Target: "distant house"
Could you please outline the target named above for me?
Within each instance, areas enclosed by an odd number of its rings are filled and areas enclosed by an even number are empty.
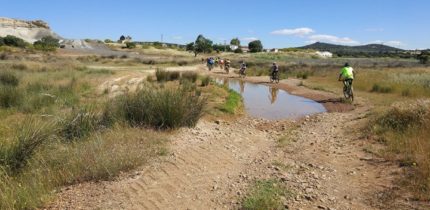
[[[316,54],[321,57],[324,58],[332,58],[333,56],[333,54],[332,53],[327,51],[322,51],[324,52],[317,51]]]
[[[230,49],[233,51],[237,50],[239,47],[236,45],[230,45]]]
[[[250,48],[246,46],[242,46],[240,47],[243,53],[247,53],[251,50],[248,49]]]
[[[118,43],[124,44],[132,41],[132,37],[130,36],[126,36],[122,35],[118,41]]]
[[[279,51],[279,49],[275,48],[274,48],[269,51],[271,52],[278,53]]]

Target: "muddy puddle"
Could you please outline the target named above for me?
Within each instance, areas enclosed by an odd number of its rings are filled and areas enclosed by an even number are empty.
[[[262,84],[256,84],[234,79],[216,79],[217,83],[228,86],[231,89],[241,94],[243,98],[246,111],[251,117],[262,118],[271,120],[290,119],[294,119],[308,115],[327,111],[326,110],[323,105],[312,100],[302,97],[289,94],[287,91],[282,90]]]

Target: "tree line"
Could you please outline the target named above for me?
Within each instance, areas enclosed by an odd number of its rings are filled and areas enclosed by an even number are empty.
[[[207,38],[200,34],[197,38],[195,42],[188,43],[186,46],[186,50],[195,54],[195,56],[202,53],[210,53],[214,51],[219,52],[230,52],[241,53],[243,52],[241,46],[240,40],[238,38],[234,38],[230,41],[230,45],[213,44],[213,41]],[[263,51],[263,46],[260,40],[256,40],[251,42],[248,44],[249,51],[252,53],[261,52]],[[233,50],[230,46],[236,46],[237,48]]]

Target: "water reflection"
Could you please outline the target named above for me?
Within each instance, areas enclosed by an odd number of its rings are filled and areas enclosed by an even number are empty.
[[[239,80],[240,92],[240,94],[243,94],[245,90],[245,82],[243,80]]]
[[[258,84],[244,82],[243,80],[227,79],[216,79],[217,83],[222,84],[238,92],[242,95],[247,113],[251,116],[273,120],[289,118],[295,118],[314,113],[325,112],[325,108],[320,104],[312,100],[297,96],[292,95],[285,91],[276,88]]]
[[[273,104],[276,102],[279,91],[279,89],[278,88],[270,87],[269,86],[269,90],[270,96],[269,94],[269,99],[272,105]]]

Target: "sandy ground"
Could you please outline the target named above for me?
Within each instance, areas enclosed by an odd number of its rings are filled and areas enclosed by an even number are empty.
[[[55,201],[48,205],[46,209],[238,209],[249,186],[257,180],[268,179],[276,179],[285,183],[294,195],[283,199],[286,209],[427,209],[409,203],[407,194],[402,194],[394,183],[399,176],[401,169],[396,165],[366,152],[366,148],[381,146],[370,141],[360,132],[370,108],[360,98],[353,107],[340,107],[339,112],[326,106],[331,112],[308,116],[300,120],[270,121],[249,118],[245,116],[233,121],[200,121],[196,127],[181,129],[171,136],[170,154],[132,172],[122,175],[113,181],[90,182],[63,188]],[[337,97],[329,93],[312,90],[297,86],[297,81],[281,81],[277,86],[289,90],[295,94],[330,100]],[[284,147],[279,147],[278,140],[286,134],[288,142]],[[249,81],[260,82],[258,78],[249,78]],[[197,71],[205,71],[201,68]]]

